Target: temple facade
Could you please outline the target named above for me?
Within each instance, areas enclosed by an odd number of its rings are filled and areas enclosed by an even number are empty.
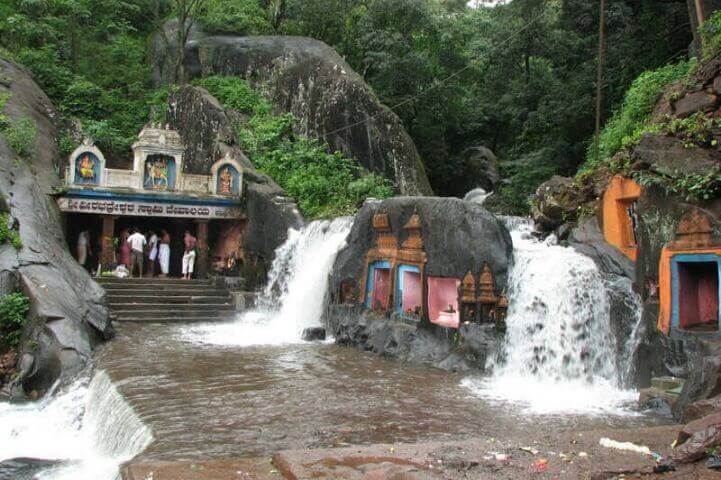
[[[669,336],[680,337],[690,335],[715,336],[719,334],[721,320],[719,309],[721,277],[721,239],[715,234],[709,216],[699,209],[693,209],[680,220],[673,239],[663,248],[659,262],[659,311],[658,328]]]
[[[215,160],[208,172],[193,172],[184,165],[184,146],[179,133],[165,126],[152,124],[142,130],[133,146],[132,166],[128,161],[129,168],[109,168],[103,153],[89,140],[75,149],[69,157],[65,173],[65,190],[56,195],[56,201],[65,218],[66,235],[71,245],[82,231],[88,230],[98,253],[97,262],[103,271],[118,264],[117,251],[119,239],[133,227],[144,233],[153,230],[157,235],[164,229],[171,237],[171,274],[176,274],[182,254],[182,237],[185,230],[197,237],[198,245],[197,274],[202,276],[211,271],[226,271],[243,257],[243,233],[246,221],[243,205],[243,167],[231,154]]]

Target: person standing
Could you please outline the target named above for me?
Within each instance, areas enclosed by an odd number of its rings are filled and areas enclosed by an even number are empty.
[[[88,256],[88,255],[92,255],[92,248],[90,242],[90,236],[88,230],[84,230],[79,233],[77,244],[77,259],[80,265],[85,268]]]
[[[132,234],[128,237],[127,242],[131,249],[131,259],[130,276],[132,278],[136,265],[139,271],[139,278],[142,278],[143,269],[144,249],[147,242],[145,236],[140,233],[137,228],[134,228]]]
[[[148,272],[150,277],[153,277],[155,274],[155,265],[158,252],[158,237],[152,229],[148,233],[149,237],[148,244]]]
[[[131,257],[131,248],[128,243],[128,239],[130,235],[127,229],[123,229],[120,233],[119,240],[119,264],[124,265],[129,271],[131,264],[130,265]]]
[[[184,242],[185,248],[182,260],[182,274],[184,279],[189,280],[193,273],[196,254],[195,250],[197,242],[196,238],[187,231],[185,231],[184,238]]]
[[[161,230],[160,242],[158,252],[158,260],[160,265],[161,275],[162,277],[166,277],[169,273],[170,253],[170,236],[168,232],[164,229]]]

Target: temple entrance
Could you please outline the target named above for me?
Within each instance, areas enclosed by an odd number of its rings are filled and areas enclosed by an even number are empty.
[[[718,263],[714,261],[679,261],[677,265],[678,271],[677,286],[678,322],[680,329],[698,331],[719,331],[719,298]]]
[[[443,277],[428,277],[428,310],[430,322],[446,327],[458,328],[460,319],[458,291],[461,283],[458,279]]]
[[[243,236],[246,224],[245,220],[210,220],[202,221],[184,218],[141,216],[109,216],[105,215],[68,213],[64,215],[66,239],[73,257],[77,259],[77,247],[80,234],[84,231],[88,232],[89,253],[85,266],[90,271],[95,272],[99,264],[103,264],[103,270],[109,270],[115,267],[120,261],[119,251],[120,239],[136,228],[148,238],[151,231],[160,237],[162,230],[166,230],[170,237],[169,277],[179,277],[182,273],[182,259],[184,251],[184,234],[187,230],[198,239],[200,245],[203,238],[207,244],[207,257],[202,260],[200,253],[196,259],[195,273],[203,275],[209,272],[230,276],[238,276],[245,259],[243,248]],[[108,237],[107,257],[103,259],[103,237]],[[159,265],[155,265],[155,273],[160,274]],[[148,274],[148,267],[146,263],[144,274]],[[206,263],[201,269],[201,260]]]
[[[398,268],[397,291],[397,311],[402,314],[413,314],[418,315],[422,307],[422,284],[420,271],[418,267],[412,266],[402,265]]]
[[[367,282],[366,303],[367,308],[374,310],[380,310],[384,311],[388,309],[389,303],[391,276],[390,263],[385,261],[373,262],[369,267]]]

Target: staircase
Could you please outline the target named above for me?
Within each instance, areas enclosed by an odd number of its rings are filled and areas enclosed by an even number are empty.
[[[147,322],[164,323],[201,322],[230,320],[235,317],[235,309],[231,295],[225,287],[219,287],[211,280],[160,279],[156,278],[130,279],[102,278],[97,281],[106,291],[112,319],[119,322]]]

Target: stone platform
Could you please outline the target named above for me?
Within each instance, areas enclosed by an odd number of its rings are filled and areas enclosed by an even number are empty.
[[[656,453],[667,454],[679,428],[677,425],[631,429],[552,433],[541,434],[538,440],[479,438],[447,442],[429,442],[409,444],[385,444],[329,449],[280,451],[271,458],[229,459],[215,459],[193,462],[132,461],[123,468],[122,480],[206,480],[237,479],[262,480],[270,479],[421,480],[433,479],[524,480],[530,478],[559,479],[672,478],[694,480],[720,479],[721,473],[706,469],[704,463],[679,467],[678,471],[665,474],[653,474],[654,460],[647,455],[602,447],[599,443],[600,438],[606,437],[618,441],[627,441],[646,446]]]

